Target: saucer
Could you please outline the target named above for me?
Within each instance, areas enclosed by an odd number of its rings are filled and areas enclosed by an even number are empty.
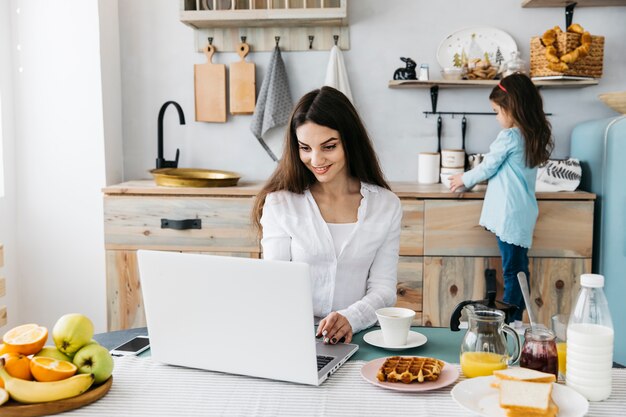
[[[421,333],[413,331],[409,331],[406,345],[396,346],[390,346],[385,344],[382,332],[382,330],[375,330],[371,331],[364,335],[363,340],[371,345],[389,350],[402,350],[417,347],[423,345],[427,342],[427,337]]]

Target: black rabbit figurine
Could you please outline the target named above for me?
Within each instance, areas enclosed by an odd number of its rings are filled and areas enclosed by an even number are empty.
[[[416,74],[415,67],[416,69],[416,64],[411,58],[407,58],[401,57],[401,60],[406,63],[406,68],[399,68],[394,72],[393,79],[396,80],[417,80]]]

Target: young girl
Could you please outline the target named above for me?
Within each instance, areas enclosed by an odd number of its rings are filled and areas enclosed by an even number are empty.
[[[252,214],[253,222],[262,232],[261,242],[264,259],[306,262],[310,265],[314,315],[321,319],[316,335],[324,337],[324,343],[350,342],[353,334],[376,323],[375,309],[395,305],[400,228],[402,212],[399,199],[390,189],[384,178],[368,135],[353,105],[342,93],[332,87],[322,87],[303,96],[296,105],[289,122],[283,154],[278,166],[256,199]],[[274,329],[287,337],[289,329]]]
[[[450,189],[454,191],[462,186],[471,187],[480,182],[489,179],[479,224],[495,234],[502,259],[504,282],[504,293],[503,300],[519,307],[514,319],[521,320],[525,305],[517,277],[518,272],[523,271],[529,280],[529,273],[527,252],[532,243],[532,236],[538,213],[538,207],[535,195],[535,187],[537,166],[547,161],[553,148],[551,127],[544,114],[542,99],[536,87],[528,77],[522,74],[513,74],[503,79],[492,91],[489,97],[499,123],[504,128],[490,146],[490,150],[480,165],[470,171],[452,176]]]

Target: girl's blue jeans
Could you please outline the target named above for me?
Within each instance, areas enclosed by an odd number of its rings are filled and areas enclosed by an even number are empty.
[[[522,320],[522,314],[525,306],[520,286],[518,281],[517,274],[521,271],[525,272],[530,288],[530,276],[529,272],[528,249],[523,247],[501,241],[499,237],[497,237],[498,246],[501,254],[503,271],[504,289],[503,301],[507,303],[517,305],[518,309],[516,313],[513,317],[513,320]]]

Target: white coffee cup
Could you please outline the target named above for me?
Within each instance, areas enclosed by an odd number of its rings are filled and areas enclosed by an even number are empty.
[[[440,173],[441,183],[448,189],[450,189],[451,183],[450,179],[451,175],[452,174],[446,174],[442,173],[441,175]],[[455,190],[455,192],[463,192],[467,190],[466,187],[462,186]]]
[[[406,345],[411,324],[415,315],[415,311],[406,308],[392,307],[377,309],[376,314],[381,328],[385,344],[389,346],[402,346]]]
[[[465,153],[463,150],[453,149],[445,149],[441,151],[442,156],[441,161],[442,167],[451,168],[463,168],[465,164]]]

